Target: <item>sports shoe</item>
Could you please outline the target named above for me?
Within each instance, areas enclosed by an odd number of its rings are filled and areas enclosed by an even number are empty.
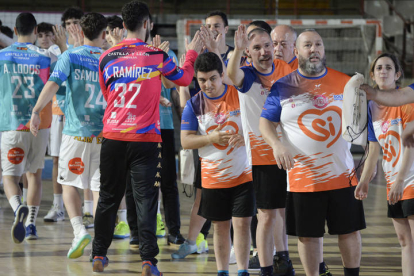
[[[113,237],[115,239],[124,239],[130,237],[130,231],[129,226],[126,222],[122,221],[121,221],[116,225]]]
[[[48,212],[44,219],[45,222],[53,222],[64,221],[65,219],[65,211],[63,210],[59,210],[59,207],[52,205],[51,209]]]
[[[258,252],[256,252],[258,251],[254,252],[252,257],[249,259],[249,263],[248,268],[250,270],[259,270],[260,268],[260,264],[258,256]]]
[[[150,261],[143,261],[142,268],[142,276],[162,276],[163,274],[158,270],[157,266],[153,265],[152,264]]]
[[[37,240],[38,238],[37,233],[36,226],[32,224],[29,224],[26,228],[26,235],[25,239],[28,240]]]
[[[174,259],[182,259],[186,257],[187,255],[192,254],[197,252],[197,244],[191,245],[186,241],[184,243],[180,245],[179,249],[175,252],[171,254],[171,257]]]
[[[166,233],[163,221],[162,220],[162,216],[159,212],[157,215],[157,227],[156,236],[159,237],[164,237]]]
[[[232,245],[230,253],[229,264],[236,264],[237,262],[236,258],[235,253],[234,247]]]
[[[104,271],[104,267],[107,267],[109,262],[109,259],[105,256],[95,256],[92,263],[93,268],[93,272],[102,272]]]
[[[208,244],[206,239],[205,241],[204,235],[201,233],[198,234],[196,241],[197,249],[197,253],[200,254],[206,252],[208,252]]]
[[[84,248],[89,244],[91,240],[91,236],[84,230],[77,236],[73,239],[71,248],[69,250],[67,256],[67,258],[71,259],[75,259],[80,257],[82,256],[84,252]]]
[[[11,231],[11,235],[14,242],[15,243],[20,243],[24,240],[26,235],[26,231],[25,222],[28,215],[29,210],[27,206],[21,205],[17,208],[17,209],[15,213],[15,219],[12,226]]]
[[[293,276],[295,275],[295,271],[292,264],[291,260],[285,257],[284,258],[277,255],[275,255],[273,261],[273,275],[276,276]]]
[[[325,272],[321,273],[320,276],[332,276],[332,275],[329,270],[328,266],[325,264],[324,263],[325,268],[324,266]]]
[[[129,245],[130,250],[135,252],[139,251],[139,238],[137,237],[132,236],[130,240],[130,247]]]
[[[251,275],[247,272],[238,272],[238,276],[249,276]]]
[[[167,243],[168,245],[173,244],[179,245],[183,244],[185,240],[184,237],[180,234],[179,234],[176,236],[175,236],[171,234],[168,235]]]
[[[83,216],[83,224],[87,229],[89,228],[93,228],[94,226],[94,219],[92,215],[88,212],[85,212]]]

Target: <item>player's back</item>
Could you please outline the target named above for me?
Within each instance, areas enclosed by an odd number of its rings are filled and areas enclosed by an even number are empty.
[[[37,100],[44,85],[48,79],[50,71],[50,65],[54,58],[50,53],[35,46],[29,43],[19,43],[17,42],[6,48],[0,51],[0,131],[19,130],[28,128],[28,123],[31,117],[32,110],[35,105]],[[45,124],[50,125],[50,121],[48,122],[43,120],[41,127]]]

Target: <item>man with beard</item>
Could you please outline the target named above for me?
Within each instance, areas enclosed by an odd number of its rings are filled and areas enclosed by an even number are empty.
[[[258,223],[256,240],[262,276],[273,275],[274,265],[277,269],[281,265],[273,260],[274,242],[273,236],[268,234],[273,233],[277,215],[277,209],[285,208],[286,200],[286,172],[276,167],[276,162],[272,154],[272,150],[263,139],[259,131],[259,115],[272,85],[280,78],[290,73],[291,69],[283,60],[273,60],[273,46],[270,34],[261,28],[255,28],[247,34],[245,26],[241,25],[236,32],[234,40],[235,50],[228,63],[227,72],[229,77],[239,91],[240,107],[243,125],[243,130],[248,158],[252,168],[253,178],[258,214]],[[244,50],[250,55],[253,65],[240,68],[240,62]],[[293,275],[294,271],[288,255],[284,260],[284,273],[279,275]]]
[[[275,58],[283,60],[291,66],[292,70],[296,70],[298,67],[298,61],[294,53],[295,43],[297,38],[297,34],[295,30],[291,26],[285,25],[278,25],[272,30],[271,34],[272,42],[273,40]]]
[[[338,236],[338,243],[342,258],[345,276],[359,275],[361,252],[361,238],[359,230],[366,228],[362,203],[353,197],[357,180],[354,176],[354,167],[349,145],[341,136],[342,93],[345,85],[349,79],[347,75],[326,67],[324,46],[321,36],[314,30],[306,30],[297,38],[295,54],[299,61],[299,68],[274,84],[264,106],[260,121],[260,130],[266,142],[272,147],[274,156],[279,167],[288,169],[288,193],[286,211],[287,234],[299,237],[298,248],[301,261],[308,276],[331,275],[325,268],[323,260],[323,237],[325,230],[325,221],[327,221],[329,234]],[[279,139],[276,129],[280,124],[283,138]]]

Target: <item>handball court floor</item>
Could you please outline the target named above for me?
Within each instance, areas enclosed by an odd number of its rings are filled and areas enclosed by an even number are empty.
[[[11,225],[14,219],[13,213],[5,196],[0,198],[0,258],[0,275],[93,275],[92,268],[89,258],[91,244],[87,246],[84,254],[80,259],[70,260],[66,258],[67,252],[70,247],[73,237],[72,228],[67,216],[65,221],[56,223],[44,223],[43,219],[52,204],[52,184],[50,180],[43,180],[43,197],[37,221],[37,227],[39,239],[35,241],[25,241],[20,244],[14,244],[11,239],[10,234]],[[362,231],[362,238],[363,248],[362,252],[361,275],[401,275],[401,250],[391,220],[385,216],[387,212],[385,182],[383,173],[378,162],[378,174],[370,186],[368,198],[364,202],[367,229]],[[166,275],[217,275],[212,238],[210,233],[208,240],[210,249],[209,253],[189,255],[186,259],[175,261],[171,260],[170,254],[178,247],[168,245],[165,237],[157,240],[160,248],[158,269]],[[141,264],[139,255],[129,251],[129,239],[123,240],[114,240],[108,252],[109,265],[105,270],[104,275],[141,275]],[[336,237],[325,234],[324,243],[324,259],[333,275],[344,275]],[[180,193],[181,209],[182,235],[187,236],[189,223],[189,215],[193,200]],[[297,275],[305,275],[299,259],[297,248],[297,241],[295,237],[289,237],[289,250]],[[230,275],[237,275],[237,265],[230,265]],[[251,275],[258,275],[258,272],[251,271]],[[89,232],[93,236],[94,232],[91,228]],[[179,184],[181,193],[184,188]]]

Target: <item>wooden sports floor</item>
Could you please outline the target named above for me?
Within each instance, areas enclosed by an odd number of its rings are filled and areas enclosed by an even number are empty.
[[[58,223],[44,223],[43,219],[52,204],[52,186],[51,181],[43,181],[43,199],[40,209],[37,224],[39,239],[35,241],[25,241],[21,244],[13,244],[10,235],[11,224],[14,219],[13,213],[5,197],[0,198],[0,261],[0,275],[94,275],[89,258],[91,244],[87,248],[85,254],[81,258],[74,260],[67,259],[66,255],[73,237],[72,228],[68,219]],[[387,218],[385,180],[380,168],[378,174],[370,187],[368,199],[364,203],[367,225],[367,229],[362,231],[363,250],[362,254],[361,275],[401,275],[401,251],[391,220]],[[208,254],[192,255],[183,260],[172,261],[170,255],[177,247],[168,246],[165,238],[157,239],[160,248],[159,261],[159,269],[166,275],[217,275],[211,234],[208,239],[210,250]],[[129,240],[114,240],[108,252],[109,265],[105,270],[104,275],[140,275],[141,269],[140,256],[129,251]],[[336,237],[327,235],[324,239],[324,257],[333,275],[343,275],[343,271]],[[188,231],[189,217],[193,199],[180,193],[182,227],[181,231],[185,237]],[[289,241],[290,253],[297,275],[305,275],[298,256],[296,238],[290,236]],[[230,265],[231,275],[237,275],[237,265]],[[254,272],[250,275],[258,275],[258,272]],[[90,232],[92,236],[94,232],[92,228]]]

